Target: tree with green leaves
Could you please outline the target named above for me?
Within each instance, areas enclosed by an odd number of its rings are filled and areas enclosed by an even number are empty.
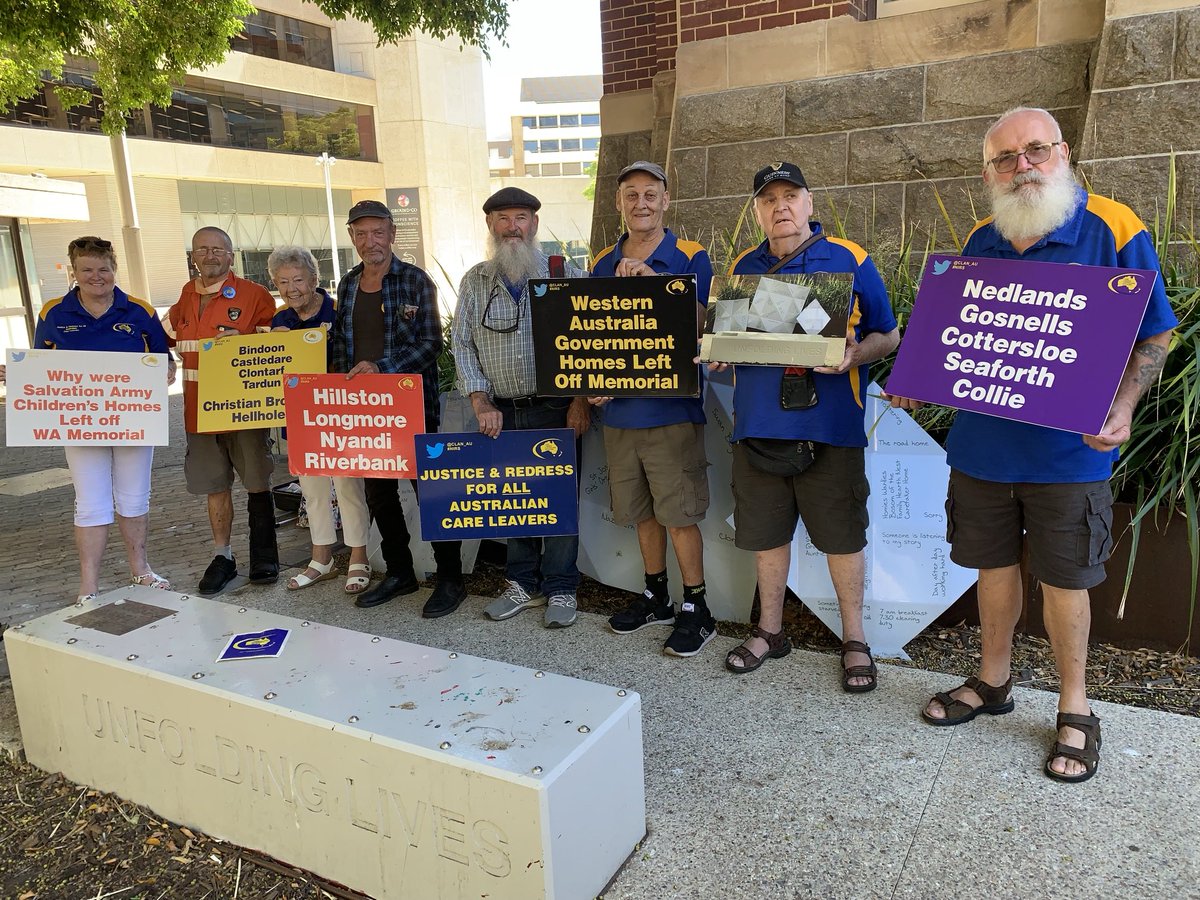
[[[249,0],[13,0],[0,18],[0,110],[10,108],[18,101],[36,94],[45,78],[60,80],[67,57],[84,57],[95,63],[94,83],[102,99],[102,129],[111,136],[124,130],[126,114],[150,104],[169,106],[173,88],[181,84],[188,69],[203,69],[221,61],[228,54],[230,39],[242,30],[242,20],[256,10]],[[314,0],[315,5],[332,19],[357,18],[372,25],[381,43],[392,43],[420,29],[438,38],[457,36],[466,44],[485,49],[488,36],[503,37],[508,21],[506,3],[497,0]],[[56,91],[65,106],[88,102],[88,90],[59,87]]]

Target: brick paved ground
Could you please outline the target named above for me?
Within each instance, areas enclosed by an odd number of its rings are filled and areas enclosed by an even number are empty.
[[[5,628],[75,601],[78,584],[78,566],[73,534],[73,488],[64,477],[65,484],[18,497],[0,492],[0,627]],[[148,548],[150,564],[179,590],[193,589],[214,553],[204,500],[186,493],[183,475],[184,439],[181,393],[170,396],[170,446],[155,448]],[[14,479],[67,468],[62,448],[3,448],[0,452],[0,491]],[[113,525],[102,570],[100,588],[102,592],[126,583],[129,575],[118,530]],[[308,531],[290,523],[279,526],[281,562],[285,567],[306,561],[309,551]],[[233,548],[243,575],[248,558],[245,492],[235,485]],[[9,692],[7,661],[0,649],[0,694]],[[0,394],[0,447],[4,442],[7,406]],[[277,459],[275,482],[286,479],[286,463]],[[230,585],[232,589],[245,582],[241,577]]]

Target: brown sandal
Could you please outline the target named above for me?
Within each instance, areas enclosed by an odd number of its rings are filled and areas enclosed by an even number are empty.
[[[877,668],[873,659],[870,648],[866,643],[859,641],[846,641],[842,643],[841,658],[843,667],[842,682],[842,687],[845,692],[854,693],[864,693],[874,690],[877,685]],[[867,665],[845,667],[845,656],[851,652],[858,652],[866,655],[871,662]],[[868,684],[850,685],[851,678],[870,678]]]
[[[726,655],[725,666],[728,670],[737,674],[742,674],[756,670],[768,659],[781,658],[791,652],[792,646],[782,629],[776,633],[768,633],[754,625],[751,636],[760,638],[767,642],[769,649],[761,656],[754,655],[744,644],[734,648]],[[742,661],[741,665],[732,664],[733,659],[738,659]]]
[[[975,676],[971,676],[957,689],[968,688],[974,691],[983,701],[980,706],[974,707],[959,699],[952,697],[950,692],[938,692],[930,701],[937,700],[943,707],[946,715],[942,718],[936,718],[929,715],[926,709],[922,709],[921,716],[929,724],[936,726],[951,726],[969,722],[980,714],[1001,715],[1014,711],[1014,703],[1010,695],[1012,683],[1011,677],[1001,686],[995,686],[985,683]]]
[[[1084,734],[1086,745],[1082,748],[1071,747],[1056,740],[1044,766],[1044,771],[1047,776],[1056,780],[1069,783],[1083,782],[1091,778],[1097,772],[1101,743],[1100,720],[1097,716],[1066,713],[1057,714],[1056,729],[1070,727]],[[1051,762],[1058,757],[1063,757],[1077,761],[1085,766],[1085,772],[1075,775],[1067,775],[1051,769]]]

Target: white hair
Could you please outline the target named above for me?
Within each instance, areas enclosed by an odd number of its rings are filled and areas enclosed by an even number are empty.
[[[310,274],[319,279],[319,267],[316,259],[310,251],[303,247],[293,245],[276,248],[270,255],[267,261],[267,268],[270,276],[273,281],[279,268],[289,266],[295,266],[307,269]]]
[[[984,136],[982,149],[984,165],[989,162],[990,158],[988,147],[994,132],[1014,116],[1031,113],[1042,116],[1053,128],[1055,141],[1062,141],[1061,127],[1053,115],[1046,109],[1035,107],[1020,106],[1010,109],[1001,115],[989,128]]]

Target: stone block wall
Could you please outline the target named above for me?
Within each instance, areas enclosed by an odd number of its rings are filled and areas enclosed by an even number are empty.
[[[1149,225],[1163,214],[1173,156],[1177,181],[1177,217],[1195,233],[1200,222],[1200,6],[1180,3],[1181,9],[1107,19],[1098,45],[1093,88],[1078,156],[1084,161],[1081,167],[1094,190],[1130,204]]]
[[[817,217],[829,227],[842,220],[847,234],[873,249],[896,250],[906,237],[923,249],[929,239],[943,249],[964,237],[983,202],[980,180],[983,135],[996,115],[1015,105],[1040,105],[1052,110],[1063,124],[1066,140],[1076,143],[1088,98],[1091,42],[1078,42],[934,63],[685,96],[676,101],[668,172],[673,178],[672,207],[676,229],[698,240],[715,240],[733,228],[749,194],[754,171],[773,161],[787,159],[800,165],[814,190]],[[914,230],[902,235],[904,221]]]

